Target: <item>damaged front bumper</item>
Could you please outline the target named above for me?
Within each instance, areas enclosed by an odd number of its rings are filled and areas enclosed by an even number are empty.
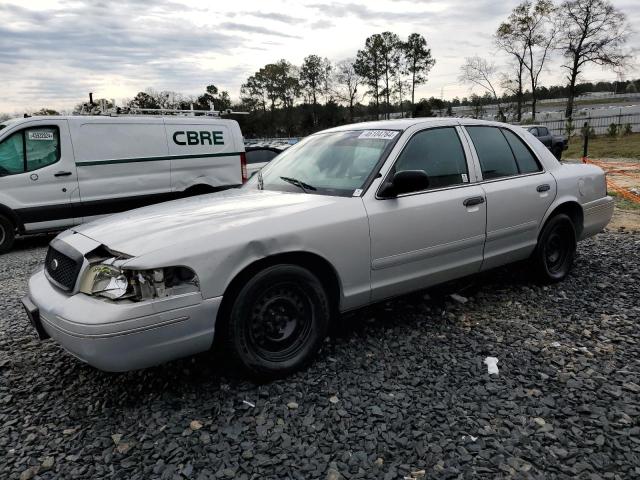
[[[199,291],[141,302],[113,302],[81,293],[70,295],[53,286],[46,277],[43,270],[30,277],[28,294],[22,301],[29,317],[40,338],[52,337],[70,353],[86,363],[105,371],[125,371],[144,368],[182,357],[208,350],[212,345],[215,322],[222,297],[203,300]]]

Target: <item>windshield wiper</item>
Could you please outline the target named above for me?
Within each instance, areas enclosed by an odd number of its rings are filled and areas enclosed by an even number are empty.
[[[306,193],[308,189],[313,191],[318,190],[313,186],[308,184],[298,179],[290,177],[280,176],[279,178],[300,188]]]

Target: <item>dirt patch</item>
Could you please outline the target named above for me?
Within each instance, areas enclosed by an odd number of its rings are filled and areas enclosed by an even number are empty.
[[[640,232],[640,211],[626,210],[616,207],[611,222],[607,225],[607,230],[613,232],[629,231],[632,232]]]

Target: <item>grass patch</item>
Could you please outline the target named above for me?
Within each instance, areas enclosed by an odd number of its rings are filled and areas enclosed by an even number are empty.
[[[632,158],[640,161],[640,133],[634,133],[630,135],[619,137],[610,137],[602,135],[589,139],[588,151],[589,157],[594,159],[603,158]],[[582,139],[578,136],[571,138],[568,149],[563,153],[563,157],[572,158],[581,158],[583,150]]]
[[[620,196],[617,192],[613,191],[608,191],[608,195],[614,198],[615,204],[619,209],[624,210],[640,211],[640,203],[632,201]]]

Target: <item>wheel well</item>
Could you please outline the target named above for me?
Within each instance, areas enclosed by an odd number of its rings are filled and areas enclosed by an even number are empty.
[[[341,293],[341,285],[337,273],[331,264],[325,259],[319,255],[307,252],[290,252],[274,255],[255,261],[238,273],[227,287],[224,293],[218,315],[218,319],[223,318],[227,315],[231,307],[236,296],[248,280],[258,272],[270,266],[281,264],[291,264],[300,266],[307,269],[318,277],[325,289],[329,298],[332,315],[332,319],[339,310],[339,306]]]
[[[13,224],[14,228],[18,231],[22,231],[24,228],[21,222],[15,213],[8,207],[4,205],[0,204],[0,215],[6,218]]]
[[[569,201],[558,205],[548,217],[547,221],[554,216],[561,213],[566,214],[571,220],[573,224],[576,231],[576,238],[579,239],[582,233],[584,220],[582,207],[578,203],[573,201]]]

